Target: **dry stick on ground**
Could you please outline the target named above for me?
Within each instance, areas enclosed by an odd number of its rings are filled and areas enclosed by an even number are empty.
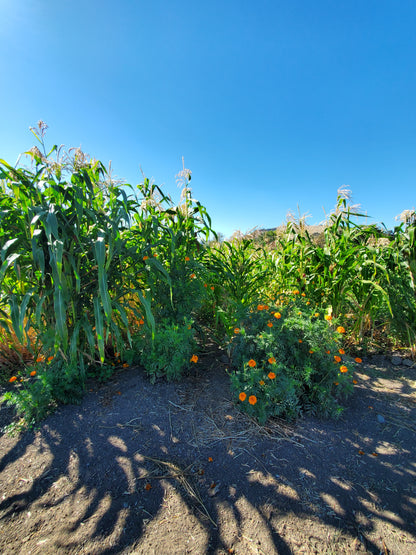
[[[155,479],[170,478],[177,479],[185,489],[189,496],[197,502],[197,505],[201,506],[203,510],[202,512],[206,515],[212,524],[217,528],[217,525],[210,515],[202,500],[201,496],[197,490],[193,488],[189,481],[185,478],[185,474],[189,473],[190,468],[195,464],[188,465],[184,470],[173,463],[143,455],[140,456],[156,464],[163,467],[167,467],[170,471],[168,475],[162,476],[154,476]],[[146,476],[140,478],[142,479],[149,478],[149,474]]]
[[[389,422],[400,428],[405,428],[412,432],[416,433],[416,428],[410,425],[407,425],[398,419],[393,417],[389,415],[380,413],[381,416],[385,416],[384,417],[388,423]]]
[[[122,429],[126,427],[130,427],[134,429],[136,431],[142,431],[144,428],[140,421],[141,419],[137,417],[136,417],[124,424],[118,423],[114,425],[110,426],[105,426],[101,425],[98,427],[103,428],[109,428],[107,429],[117,428]],[[134,420],[135,421],[137,420],[140,422],[136,424],[133,424]]]
[[[183,411],[190,412],[194,410],[195,409],[190,408],[186,408],[178,405],[170,401],[168,401],[170,404]]]

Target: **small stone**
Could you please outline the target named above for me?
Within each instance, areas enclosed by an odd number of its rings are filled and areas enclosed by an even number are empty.
[[[380,423],[385,423],[385,419],[382,415],[378,414],[377,417],[377,421]]]
[[[402,362],[402,364],[408,367],[410,367],[414,366],[415,363],[410,359],[403,359]]]
[[[398,366],[402,364],[402,358],[399,356],[395,355],[391,357],[391,362],[394,366]]]

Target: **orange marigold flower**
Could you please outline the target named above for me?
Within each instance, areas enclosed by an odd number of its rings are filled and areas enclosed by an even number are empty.
[[[203,284],[205,288],[206,288],[209,286],[205,283]]]
[[[213,462],[213,458],[212,457],[208,457],[208,462]]]
[[[345,333],[345,328],[342,326],[338,326],[337,328],[337,332],[341,334]]]
[[[17,377],[16,376],[12,376],[9,380],[10,383],[12,383],[17,380]]]
[[[299,290],[294,290],[293,293],[294,295],[298,295],[299,294]]]
[[[334,382],[334,385],[337,385],[335,386],[339,385],[339,382]]]
[[[210,288],[213,292],[215,288],[214,287],[214,286],[211,286]]]
[[[343,355],[345,354],[345,350],[341,348],[340,350],[339,348],[339,352],[342,356]]]
[[[190,260],[189,256],[186,256],[185,259],[186,263],[188,261],[190,261]]]
[[[306,305],[310,305],[310,301],[308,301],[307,300]]]
[[[325,351],[328,353],[326,354],[330,354],[330,350]]]
[[[362,363],[362,359],[358,357],[356,357],[355,360],[356,363]]]
[[[249,402],[251,405],[255,405],[257,403],[257,399],[255,395],[251,395],[249,398]]]
[[[264,380],[260,380],[259,384],[263,386],[264,384],[265,386],[265,384]]]
[[[198,361],[198,356],[194,354],[194,356],[193,354],[190,360],[190,362],[197,363]]]
[[[143,325],[144,324],[144,320],[142,319],[140,319],[139,322],[140,325]]]
[[[33,377],[36,375],[36,371],[34,370],[30,372],[30,376]]]
[[[129,364],[127,363],[125,363],[121,366],[124,368],[130,367],[129,366]]]
[[[45,357],[41,355],[37,357],[36,360],[37,364],[39,362],[43,362],[45,359]]]
[[[273,327],[273,323],[269,321],[267,324],[267,325],[269,328]]]
[[[332,315],[328,314],[324,316],[325,320],[330,321],[332,320]]]
[[[268,376],[269,380],[270,378],[271,380],[276,378],[276,374],[273,372],[269,372]]]
[[[54,356],[50,356],[50,358],[49,356],[47,360],[48,362],[48,363],[52,361],[54,358]]]
[[[267,305],[263,305],[263,310],[269,310],[269,306]]]
[[[245,392],[241,392],[239,395],[239,400],[243,402],[246,398],[247,396]]]
[[[240,330],[237,326],[234,330],[234,334],[236,335],[240,333]]]
[[[337,363],[341,362],[341,357],[337,355],[334,355],[334,359],[336,363],[337,361]]]
[[[298,341],[300,344],[303,343],[302,339],[299,339]]]
[[[194,279],[196,276],[193,272],[190,276],[191,279]]]
[[[318,318],[316,317],[319,317],[319,313],[315,313],[314,316],[314,317]]]
[[[149,256],[145,255],[143,258],[143,261],[145,261],[149,259]]]
[[[309,352],[311,354],[315,353],[314,352],[314,350],[310,349]]]
[[[354,382],[352,383],[356,385],[358,383],[357,380],[353,379],[352,381]]]
[[[277,360],[273,357],[270,357],[268,360],[268,361],[270,364],[274,364],[276,361]]]
[[[281,314],[279,312],[275,312],[274,316],[276,319],[280,319],[281,318]]]
[[[252,368],[254,368],[256,366],[256,362],[252,359],[251,358],[248,362],[248,366]]]
[[[348,368],[344,365],[343,364],[340,368],[340,372],[342,373],[346,373],[348,370]]]
[[[257,310],[260,311],[262,311],[264,308],[264,306],[260,304],[257,306]]]
[[[306,297],[306,295],[303,291],[301,294],[302,297]]]

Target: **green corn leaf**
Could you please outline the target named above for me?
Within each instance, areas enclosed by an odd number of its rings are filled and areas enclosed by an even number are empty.
[[[54,212],[55,207],[52,205],[48,213],[46,220],[44,221],[45,229],[49,242],[52,243],[52,235],[55,239],[59,239],[58,222],[56,216]]]
[[[16,253],[12,253],[14,254],[9,255],[6,260],[4,260],[0,269],[0,286],[2,283],[7,270],[10,266],[14,264],[14,263],[20,256],[20,254]]]
[[[38,299],[36,303],[35,316],[35,320],[37,327],[41,327],[42,323],[43,307],[44,304],[47,299],[47,295],[45,293],[45,295],[39,298]]]
[[[101,362],[103,363],[105,359],[104,346],[104,331],[103,316],[101,310],[101,305],[98,297],[94,297],[93,302],[94,308],[95,322],[97,341],[99,354]]]
[[[87,339],[92,355],[95,356],[95,342],[94,333],[92,327],[90,323],[86,318],[82,318],[80,321],[82,322],[82,327]]]
[[[94,248],[96,261],[98,268],[98,282],[100,295],[105,315],[108,321],[110,320],[112,312],[111,299],[108,292],[107,273],[105,270],[105,246],[104,237],[99,237],[94,244]]]
[[[32,249],[32,253],[34,265],[35,268],[39,268],[43,277],[44,273],[45,275],[45,258],[43,248],[38,245],[36,239],[35,235],[31,240]],[[39,231],[41,230],[37,230],[35,231]]]
[[[388,293],[378,284],[373,281],[369,280],[362,279],[361,281],[363,284],[367,284],[370,285],[376,289],[381,292],[388,306],[391,316],[393,316],[393,312],[391,306]]]
[[[17,302],[16,296],[13,295],[10,299],[11,316],[13,329],[20,342],[23,343],[24,339],[24,321],[26,314],[26,310],[34,291],[32,288],[24,296],[20,307]]]
[[[59,343],[63,345],[64,350],[66,350],[68,343],[68,332],[66,322],[66,305],[63,293],[61,286],[55,286],[54,295],[54,308],[56,323],[56,337]]]
[[[129,344],[130,346],[132,343],[131,336],[129,328],[129,323],[128,321],[126,309],[119,303],[118,302],[114,302],[114,307],[118,312],[123,324],[124,324],[124,330],[126,331]],[[118,331],[118,326],[116,326],[116,327]]]
[[[139,289],[137,292],[141,303],[145,310],[146,319],[152,331],[152,339],[154,339],[155,331],[155,320],[153,314],[151,310],[151,294],[150,290],[147,290],[145,296],[143,294]]]
[[[6,242],[1,249],[1,260],[4,261],[8,248],[13,245],[17,240],[18,242],[18,238],[14,238],[7,241]]]
[[[81,328],[82,324],[82,320],[78,320],[74,328],[71,336],[69,348],[69,352],[70,360],[72,361],[76,360],[78,352],[78,341]]]

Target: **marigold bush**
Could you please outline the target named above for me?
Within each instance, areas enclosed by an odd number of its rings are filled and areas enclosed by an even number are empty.
[[[288,296],[279,304],[280,317],[273,328],[267,327],[269,312],[264,310],[247,310],[239,335],[233,337],[231,341],[232,360],[236,368],[235,372],[230,373],[233,389],[236,395],[244,393],[248,396],[255,396],[257,402],[250,406],[244,403],[239,406],[246,412],[264,422],[271,416],[283,416],[287,418],[295,418],[305,411],[328,416],[339,416],[343,409],[339,401],[352,392],[352,372],[347,372],[345,364],[340,367],[333,365],[334,360],[341,362],[341,356],[332,354],[339,352],[340,335],[333,323],[309,308],[304,299],[296,294],[296,297]],[[276,306],[269,309],[274,312]]]

